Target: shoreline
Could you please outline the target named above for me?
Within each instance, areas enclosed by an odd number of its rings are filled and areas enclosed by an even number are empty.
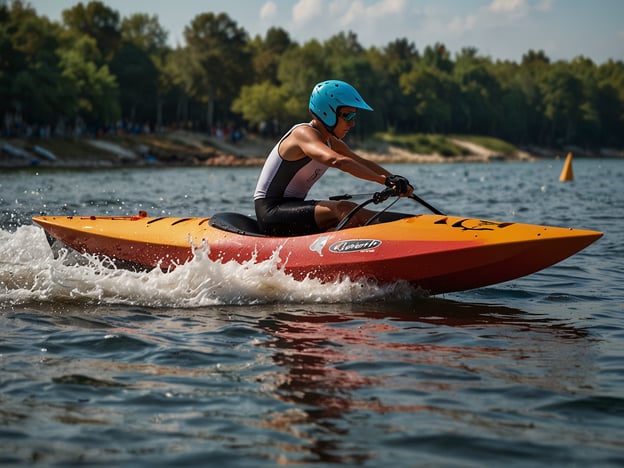
[[[0,169],[36,167],[74,169],[159,166],[168,167],[183,167],[206,166],[220,167],[261,166],[277,139],[264,139],[254,135],[247,135],[241,140],[233,142],[224,137],[217,137],[202,133],[177,130],[149,135],[119,135],[99,138],[69,137],[35,138],[0,138]],[[507,161],[529,161],[564,158],[568,151],[579,157],[599,157],[624,158],[624,150],[603,150],[598,154],[587,152],[579,148],[550,149],[533,147],[519,150],[512,155],[504,155],[470,142],[454,138],[452,142],[468,150],[468,154],[461,156],[444,156],[437,154],[417,154],[389,144],[377,142],[373,144],[352,145],[356,151],[363,156],[379,163],[437,163],[444,164],[449,163]]]

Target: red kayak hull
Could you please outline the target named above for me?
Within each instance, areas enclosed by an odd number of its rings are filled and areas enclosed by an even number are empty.
[[[172,269],[191,260],[196,249],[206,244],[209,257],[215,261],[262,262],[277,254],[279,258],[278,267],[299,280],[308,277],[330,282],[348,277],[354,280],[364,279],[382,283],[404,281],[434,294],[477,288],[518,278],[546,268],[580,251],[602,236],[601,232],[546,226],[500,222],[440,215],[419,215],[392,222],[319,234],[294,237],[266,237],[245,235],[220,229],[211,225],[208,218],[152,218],[145,216],[119,217],[78,217],[42,216],[33,218],[50,236],[79,252],[94,254],[147,268]]]

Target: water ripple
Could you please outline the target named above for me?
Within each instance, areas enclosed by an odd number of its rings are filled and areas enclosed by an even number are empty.
[[[152,466],[272,466],[289,464],[367,466],[553,466],[622,466],[624,430],[623,271],[621,267],[624,209],[621,161],[582,161],[575,161],[575,182],[560,184],[558,162],[544,161],[528,164],[402,165],[393,169],[418,183],[418,194],[449,213],[520,222],[568,225],[605,231],[605,236],[586,250],[543,272],[492,287],[427,298],[399,286],[383,290],[368,284],[296,284],[268,263],[256,269],[214,265],[201,259],[172,274],[125,272],[92,259],[67,265],[53,258],[41,230],[30,225],[30,216],[37,213],[133,214],[144,208],[152,214],[202,216],[219,210],[254,211],[249,196],[257,178],[257,168],[211,168],[146,170],[17,172],[2,181],[4,206],[0,216],[0,464]],[[364,194],[371,186],[328,171],[328,185],[315,187],[314,197],[326,197],[328,186]]]

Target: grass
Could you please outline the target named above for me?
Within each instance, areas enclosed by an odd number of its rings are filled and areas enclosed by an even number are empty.
[[[510,156],[517,152],[517,148],[513,145],[497,138],[491,137],[472,135],[453,135],[452,138],[454,138],[474,143],[501,154],[505,156]]]
[[[439,154],[443,156],[448,157],[467,155],[469,152],[465,149],[451,142],[446,136],[438,134],[397,134],[386,132],[379,132],[374,135],[374,138],[382,141],[418,154]]]
[[[439,154],[446,157],[469,155],[470,151],[453,143],[453,139],[464,141],[479,145],[501,155],[507,156],[511,156],[518,151],[515,146],[498,138],[475,135],[459,135],[425,134],[420,133],[412,134],[398,134],[390,132],[379,132],[374,134],[374,139],[381,142],[399,147],[414,153],[423,154]]]

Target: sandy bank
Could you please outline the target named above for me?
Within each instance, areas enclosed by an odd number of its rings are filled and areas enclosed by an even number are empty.
[[[0,168],[28,167],[32,166],[70,168],[165,166],[260,166],[275,143],[274,139],[264,139],[250,134],[235,143],[226,138],[185,131],[172,131],[154,135],[126,135],[97,138],[0,139]],[[503,160],[527,161],[547,157],[565,156],[565,150],[554,150],[536,149],[505,156],[470,142],[454,139],[454,143],[468,150],[468,155],[450,157],[437,154],[416,154],[386,143],[376,143],[372,145],[353,145],[360,155],[381,163],[430,163],[485,162]],[[624,157],[624,152],[611,150],[608,157]]]

